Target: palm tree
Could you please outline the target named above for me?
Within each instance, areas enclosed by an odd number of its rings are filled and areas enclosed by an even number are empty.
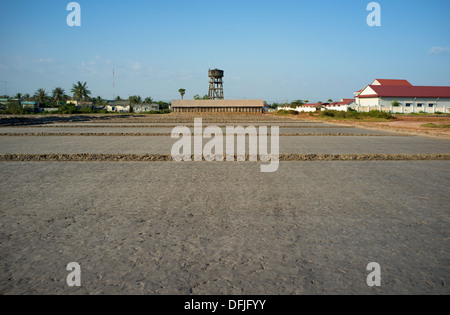
[[[25,94],[23,97],[23,98],[25,101],[29,101],[31,98],[30,94]]]
[[[67,95],[66,97],[65,92],[63,88],[60,87],[56,87],[52,92],[52,97],[54,101],[57,106],[61,105],[61,102],[64,102],[66,99],[67,101]]]
[[[75,98],[78,102],[83,101],[83,102],[87,100],[85,99],[89,99],[89,95],[91,95],[91,91],[89,90],[87,86],[87,82],[81,83],[83,82],[78,81],[77,84],[73,84],[71,91],[73,94],[74,100]]]
[[[16,98],[18,104],[21,105],[21,103],[23,100],[23,95],[21,93],[17,93],[15,97],[15,100]]]
[[[94,104],[100,106],[102,106],[106,105],[106,100],[104,100],[101,96],[97,96],[97,97],[93,99]]]
[[[131,96],[130,95],[129,100],[131,106],[135,104],[142,104],[142,98],[139,96]]]
[[[139,96],[131,96],[129,97],[130,107],[130,112],[134,112],[134,105],[137,104],[142,104],[142,98]]]
[[[178,91],[180,94],[183,101],[184,97],[186,90],[184,89],[179,89]]]
[[[153,99],[151,97],[147,97],[146,99],[145,97],[144,104],[152,104],[153,103]]]
[[[34,97],[38,102],[40,105],[44,105],[46,100],[47,100],[48,96],[46,91],[45,90],[45,89],[40,88],[35,92]]]

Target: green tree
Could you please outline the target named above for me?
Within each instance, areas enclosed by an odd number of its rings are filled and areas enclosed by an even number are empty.
[[[44,91],[46,90],[41,88],[37,90],[34,95],[34,99],[41,105],[45,105],[46,100],[47,102],[48,96],[46,91]]]
[[[298,100],[293,102],[292,101],[291,106],[296,106],[293,108],[299,107],[305,104],[304,103],[304,102],[300,100]]]
[[[393,105],[391,106],[397,107],[401,105],[399,101],[396,100],[391,103]]]
[[[207,95],[203,95],[205,96],[201,97],[197,94],[194,96],[194,100],[209,100],[209,96]]]
[[[74,114],[78,112],[80,112],[79,111],[75,105],[71,103],[69,104],[64,104],[59,107],[57,113],[62,114]]]
[[[153,103],[153,99],[150,97],[146,97],[144,100],[144,104],[152,104]]]
[[[89,99],[90,94],[91,96],[91,91],[89,90],[87,86],[87,82],[81,83],[83,82],[78,81],[75,85],[74,83],[71,91],[73,94],[73,98],[79,102],[82,101],[84,102]]]
[[[52,92],[52,98],[55,103],[56,106],[60,106],[62,102],[66,101],[68,97],[67,96],[64,89],[60,87],[56,87]]]
[[[19,106],[23,105],[22,104],[21,102],[23,101],[23,95],[21,93],[17,93],[15,97],[15,99],[16,99]]]
[[[184,94],[185,96],[186,90],[184,89],[179,89],[178,91],[180,94],[183,101],[184,98]]]
[[[281,105],[277,103],[271,103],[273,104],[269,105],[269,108],[274,109],[276,109]]]
[[[168,110],[170,105],[171,104],[166,102],[160,101],[159,101],[154,104],[158,104],[160,106],[160,110]]]
[[[134,110],[133,106],[136,104],[142,104],[142,98],[139,96],[131,96],[129,97],[130,107],[130,112],[134,112]]]
[[[16,115],[27,114],[29,113],[28,110],[24,109],[21,105],[19,101],[10,101],[6,103],[6,109],[3,113]]]
[[[129,97],[129,101],[131,106],[135,104],[142,104],[142,98],[140,96],[134,95],[136,96],[131,96]]]
[[[105,106],[107,105],[107,101],[100,96],[97,96],[97,97],[93,99],[94,106],[95,105],[101,106]]]

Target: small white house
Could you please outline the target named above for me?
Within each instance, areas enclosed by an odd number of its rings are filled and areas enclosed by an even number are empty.
[[[109,112],[125,113],[129,113],[130,111],[130,105],[107,105],[106,104],[105,109]]]
[[[109,112],[125,113],[129,113],[131,109],[131,107],[128,101],[110,101],[112,102],[108,102],[104,109],[105,109]]]
[[[352,108],[355,108],[356,106],[355,99],[341,99],[339,102],[327,103],[323,105],[322,110],[328,110],[345,111],[345,112]]]
[[[133,112],[138,113],[142,113],[155,111],[159,111],[160,109],[160,108],[159,104],[137,104],[133,105]]]
[[[309,112],[316,112],[316,106],[313,106],[318,104],[305,104],[307,105],[297,106],[296,108],[292,108],[289,106],[279,107],[276,109],[281,110],[294,111],[306,113]]]

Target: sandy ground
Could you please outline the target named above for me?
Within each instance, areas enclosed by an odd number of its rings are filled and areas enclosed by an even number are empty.
[[[103,121],[67,123],[63,124],[58,123],[38,126],[34,125],[4,126],[0,127],[0,154],[11,154],[15,153],[28,154],[40,154],[51,153],[55,154],[86,153],[119,154],[170,154],[172,145],[178,140],[169,137],[173,128],[157,126],[155,121],[162,121],[140,118],[136,119],[148,124],[152,128],[136,127],[133,123],[127,124],[115,117],[115,121],[104,125]],[[280,126],[280,135],[305,134],[312,134],[316,136],[292,136],[280,138],[280,153],[309,154],[311,153],[338,154],[389,153],[411,154],[418,153],[450,153],[450,141],[409,137],[384,131],[371,130],[349,126],[335,125],[318,121],[309,121],[294,119],[281,120],[277,117],[265,116],[248,117],[246,122],[241,116],[237,117],[233,116],[231,120],[243,125],[259,125]],[[226,133],[225,125],[234,124],[225,116],[220,116],[213,119],[207,115],[204,119],[204,127],[218,123]],[[170,116],[165,119],[173,125],[178,121],[190,121],[191,124],[179,123],[187,126],[193,131],[192,121],[187,118],[179,118]],[[95,135],[88,137],[76,136],[87,133]],[[160,136],[149,137],[150,134],[159,134]],[[142,136],[126,136],[135,133]],[[40,133],[46,136],[32,136]],[[51,134],[60,134],[52,138]],[[105,136],[109,134],[122,136]],[[324,137],[320,134],[329,134]],[[1,136],[6,134],[10,136]]]
[[[450,198],[446,189],[450,181],[450,161],[354,161],[304,162],[282,162],[277,173],[260,173],[260,163],[97,162],[0,162],[0,294],[400,294],[450,294]],[[0,135],[0,153],[134,153],[169,154],[173,139],[165,137],[21,137]],[[411,136],[281,137],[281,152],[289,153],[450,153],[450,141]],[[82,270],[82,287],[68,288],[66,265],[78,261]],[[366,267],[371,261],[381,264],[382,287],[368,288]],[[272,119],[265,116],[209,117],[209,120],[223,122],[227,119],[252,124]],[[143,117],[138,123],[155,123],[156,119]],[[181,118],[166,117],[166,122],[174,123]],[[113,124],[123,124],[124,120],[114,118]],[[297,121],[300,126],[309,123]]]
[[[109,137],[105,136],[85,137],[61,136],[63,137],[0,137],[0,154],[23,153],[37,154],[54,153],[82,153],[137,154],[170,154],[172,146],[179,139],[172,139],[168,136],[164,137]],[[280,137],[280,153],[292,153],[307,154],[311,153],[340,154],[388,153],[411,154],[418,153],[450,153],[450,141],[415,137],[393,136],[383,137],[377,136],[373,137],[351,136],[315,136],[313,137]],[[269,146],[272,144],[269,139]]]
[[[431,117],[427,116],[423,117],[409,116],[397,116],[396,120],[388,122],[359,122],[355,121],[349,122],[335,121],[331,121],[332,123],[340,125],[350,125],[352,126],[366,128],[370,130],[375,130],[399,133],[417,136],[427,137],[450,140],[450,130],[447,128],[438,128],[422,127],[423,124],[433,123],[437,125],[450,125],[450,117]]]
[[[247,164],[95,163],[45,163],[14,163],[2,165],[0,189],[7,195],[2,196],[1,227],[1,293],[64,294],[310,294],[448,294],[450,282],[449,196],[443,188],[449,183],[448,162],[327,162],[283,163],[278,173],[262,175],[255,164]],[[65,266],[72,261],[80,263],[82,270],[82,288],[67,288]],[[382,288],[368,288],[366,266],[374,260],[382,266]]]
[[[41,133],[48,134],[46,133],[55,134],[80,134],[78,133],[86,134],[90,133],[95,134],[128,134],[132,133],[141,134],[171,134],[173,128],[163,127],[153,128],[109,127],[104,128],[102,127],[79,127],[75,128],[65,127],[66,128],[58,127],[49,128],[31,127],[24,128],[18,127],[6,127],[4,128],[0,128],[0,136],[7,134],[34,134]],[[332,128],[327,126],[309,126],[299,126],[294,128],[286,127],[279,127],[280,134],[300,134],[304,133],[309,134],[328,133],[332,133],[336,134],[340,133],[345,134],[380,134],[391,135],[385,132],[367,130],[358,128],[336,128],[336,125]],[[224,126],[219,127],[226,133],[226,127]],[[271,126],[268,126],[268,131],[271,132]],[[188,128],[193,130],[193,126]]]

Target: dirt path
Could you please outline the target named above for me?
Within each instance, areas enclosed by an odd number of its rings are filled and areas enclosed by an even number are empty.
[[[433,123],[437,125],[450,125],[450,117],[433,117],[401,116],[397,116],[394,121],[386,122],[363,122],[352,120],[347,121],[341,120],[324,120],[313,117],[300,115],[297,119],[325,122],[343,126],[351,126],[373,130],[389,132],[418,136],[436,138],[450,140],[450,129],[446,128],[437,128],[423,127],[424,124]]]

